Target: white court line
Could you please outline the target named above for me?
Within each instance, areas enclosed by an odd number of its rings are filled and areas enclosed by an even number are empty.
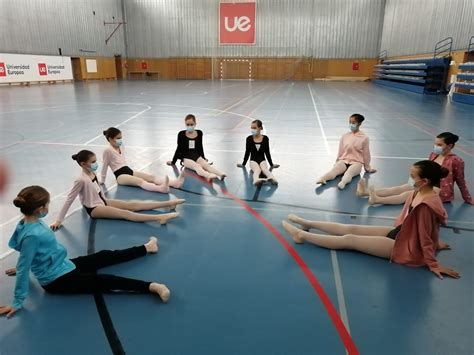
[[[218,113],[213,116],[216,117],[220,115],[220,114],[224,112],[228,113],[230,109],[236,106],[249,99],[254,97],[262,92],[267,89],[268,86],[266,86],[256,92],[251,93],[239,100],[235,103],[228,107],[224,107],[224,109],[218,111],[222,111]]]
[[[186,84],[185,87],[187,87],[191,86],[193,82],[190,82]]]
[[[84,147],[86,144],[76,143],[47,142],[35,141],[22,141],[21,144],[46,145],[59,146],[63,146]],[[427,158],[423,157],[409,157],[397,156],[393,157],[385,156],[379,156],[373,155],[372,158],[379,159],[384,159],[391,160],[389,159],[400,160],[423,160]],[[157,150],[170,149],[170,147],[154,146],[144,146],[128,145],[125,147],[132,149],[142,149],[144,150],[153,149]],[[302,153],[283,151],[280,152],[277,148],[275,152],[280,155],[308,156],[314,157],[314,153]],[[244,150],[212,149],[206,149],[206,151],[212,152],[216,152],[241,153],[245,152]],[[93,147],[104,148],[109,146],[106,144],[88,144],[87,147]]]
[[[255,112],[271,98],[281,87],[282,86],[278,86],[270,95],[252,110],[248,115],[250,116]],[[235,131],[239,128],[246,122],[245,120],[241,120],[238,124],[231,129],[231,131]],[[269,132],[267,128],[265,128],[266,133],[268,134]]]
[[[134,115],[125,121],[120,124],[120,125],[131,120],[132,119],[137,117],[141,114],[151,109],[151,106],[143,104],[127,103],[92,103],[89,105],[109,105],[113,104],[118,105],[128,105],[126,104],[142,106],[148,107],[144,110],[143,110],[137,114]],[[19,219],[23,216],[19,215],[18,216],[11,219],[1,224],[0,227],[1,228],[11,223],[19,220]],[[1,260],[12,253],[13,253],[13,249],[4,253],[0,254],[0,260]],[[69,190],[67,190],[51,198],[51,202],[52,201],[60,197],[65,193]],[[43,108],[44,109],[54,108],[56,107],[75,106],[73,105],[63,105],[59,106],[54,106]],[[145,169],[148,165],[144,167],[142,168]],[[74,210],[70,213],[72,213],[77,210]],[[97,139],[97,136],[96,138],[93,139]],[[160,159],[162,155],[161,154]],[[152,162],[154,161],[153,159]]]
[[[187,105],[182,105],[164,104],[160,104],[160,106],[178,107],[181,108],[189,108],[200,109],[209,111],[213,111],[223,113],[227,113],[238,116],[243,117],[244,117],[250,120],[254,120],[254,118],[250,116],[237,113],[226,110],[214,109],[212,109],[204,107],[193,106]]]
[[[40,108],[32,109],[28,109],[16,110],[12,111],[0,112],[0,115],[4,114],[17,113],[23,112],[38,111],[56,108],[69,107],[78,106],[78,104],[69,104],[65,105],[49,106]],[[148,106],[143,104],[137,103],[80,103],[79,106],[84,105],[127,105],[144,106]]]
[[[342,281],[338,264],[337,255],[336,251],[331,250],[331,256],[332,264],[338,302],[339,314],[346,328],[348,333],[350,334],[349,321],[347,315],[345,300],[342,285]],[[310,84],[307,84],[309,90],[314,108],[318,121],[322,134],[324,142],[328,155],[330,155],[330,150],[327,138],[317,108]]]
[[[7,225],[14,222],[19,220],[22,216],[23,215],[18,215],[8,220],[0,224],[0,228],[2,228]],[[52,201],[53,201],[63,196],[68,192],[69,192],[69,189],[68,189],[57,194],[49,200]]]
[[[21,144],[46,145],[59,146],[63,146],[84,147],[86,144],[78,143],[72,143],[52,142],[30,141],[22,141]],[[411,160],[422,160],[427,159],[424,157],[409,157],[397,156],[393,157],[387,156],[378,156],[374,155],[371,157],[376,159]],[[169,147],[159,146],[146,146],[128,145],[125,147],[132,149],[145,149],[143,150],[153,149],[158,150],[169,149]],[[314,157],[314,153],[302,153],[283,151],[280,152],[277,148],[275,152],[280,155],[308,156]],[[246,151],[242,150],[237,150],[215,149],[207,149],[205,150],[211,152],[215,152],[242,153]],[[106,144],[88,144],[87,147],[93,147],[104,148],[109,146]]]
[[[332,265],[334,272],[335,284],[336,286],[340,317],[346,328],[348,333],[350,334],[350,329],[345,302],[344,294],[340,272],[337,255],[335,250],[331,250],[331,259]]]
[[[157,158],[152,160],[148,163],[137,170],[138,171],[142,171],[148,167],[156,161],[161,159],[164,155],[169,153],[169,151],[165,151]],[[1,254],[0,255],[0,260],[4,259],[5,258],[15,252],[15,250],[11,249]],[[73,214],[78,211],[83,209],[83,206],[80,206],[68,212],[69,213],[65,216],[65,220]],[[18,216],[0,225],[0,227],[2,227],[14,221],[20,220],[21,216],[18,217]],[[105,189],[105,192],[109,192],[111,191],[119,185],[115,184],[114,184],[109,187]],[[53,198],[50,200],[52,201],[62,196],[65,193],[62,193],[57,195]]]
[[[132,120],[136,118],[142,114],[150,110],[151,110],[151,106],[147,105],[143,105],[141,106],[146,106],[147,108],[137,113],[126,120],[114,126],[115,127],[119,127]],[[87,145],[97,139],[104,136],[102,135],[104,134],[99,134],[99,135],[91,139],[84,143],[84,145]]]
[[[354,213],[333,211],[328,210],[326,211],[320,210],[315,206],[288,206],[282,205],[278,208],[274,207],[275,205],[278,206],[278,202],[271,206],[273,207],[254,207],[252,204],[252,208],[256,210],[275,212],[279,212],[281,211],[288,212],[288,208],[292,208],[301,209],[300,214],[321,213],[329,213],[334,215],[349,216],[353,216],[359,218],[365,218],[378,219],[382,220],[393,221],[397,218],[393,216],[373,215],[366,215]],[[210,208],[227,209],[236,209],[241,210],[241,206],[232,206],[234,205],[227,206],[211,204],[199,203],[190,203],[186,202],[183,206],[202,207]],[[452,220],[448,220],[448,223],[453,223],[469,225],[473,225],[474,222],[460,221]],[[261,204],[262,201],[247,201],[246,199],[245,201],[250,203]],[[203,196],[211,198],[216,196],[210,195],[205,195]],[[221,201],[229,200],[231,199],[225,198],[220,198]],[[314,212],[308,212],[307,210],[313,209],[314,207]],[[272,202],[263,201],[264,203],[273,204]],[[388,227],[394,226],[392,224],[387,226]]]
[[[215,114],[214,115],[215,118],[224,112],[229,112],[230,109],[238,105],[256,95],[261,93],[262,91],[266,89],[266,87],[265,87],[255,92],[257,93],[251,93],[245,96],[235,103],[227,107],[225,107],[225,105],[223,110],[218,110],[221,111]]]
[[[314,108],[316,114],[323,138],[326,150],[328,155],[331,155],[330,150],[326,134],[325,133],[322,123],[315,101],[311,88],[310,84],[308,83],[307,85],[309,90]]]

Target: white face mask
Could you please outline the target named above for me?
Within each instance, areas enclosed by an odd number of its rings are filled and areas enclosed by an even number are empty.
[[[359,124],[355,124],[351,123],[349,126],[351,131],[353,132],[357,131],[359,126],[357,125]]]
[[[258,134],[258,130],[256,129],[251,129],[251,134],[254,136]]]
[[[90,165],[90,171],[92,172],[96,172],[98,169],[98,163],[96,162]]]
[[[434,144],[433,152],[438,155],[442,154],[443,152],[443,148],[441,146],[435,145]]]
[[[407,182],[407,183],[409,186],[413,188],[418,190],[421,186],[416,186],[416,184],[420,181],[422,180],[415,181],[410,175]]]
[[[187,126],[186,129],[187,132],[191,133],[195,131],[195,126]]]
[[[123,142],[123,140],[121,139],[116,139],[115,142],[118,147],[122,146]]]

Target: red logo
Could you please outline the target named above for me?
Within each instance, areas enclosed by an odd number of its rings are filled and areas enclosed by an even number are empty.
[[[354,71],[358,71],[359,69],[359,63],[357,62],[353,62],[352,65],[352,70]]]
[[[40,76],[46,76],[47,74],[47,68],[45,63],[38,63],[39,73]]]
[[[248,2],[246,3],[220,3],[219,16],[219,40],[220,44],[255,44],[255,40],[256,6],[255,2]]]
[[[147,68],[147,62],[143,61],[141,64],[141,68],[144,70],[148,69]]]
[[[5,77],[6,75],[6,70],[5,65],[4,63],[0,63],[0,77]]]

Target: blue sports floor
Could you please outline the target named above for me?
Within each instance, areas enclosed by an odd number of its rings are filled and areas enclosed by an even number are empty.
[[[442,96],[425,96],[374,86],[369,83],[200,81],[144,82],[135,81],[0,88],[0,153],[8,160],[12,174],[10,185],[0,201],[0,304],[10,304],[15,280],[4,275],[3,270],[15,266],[17,255],[8,251],[7,242],[19,216],[11,201],[22,186],[39,184],[51,191],[52,201],[47,223],[52,222],[80,169],[69,156],[84,148],[95,151],[100,158],[106,142],[101,132],[109,126],[121,127],[130,167],[160,175],[177,173],[164,164],[174,153],[177,132],[184,128],[183,117],[190,112],[197,116],[199,128],[203,130],[206,156],[229,175],[225,182],[208,185],[189,175],[182,190],[172,190],[169,196],[116,185],[109,171],[107,184],[109,196],[124,199],[151,199],[186,198],[186,204],[178,207],[181,217],[164,226],[100,220],[92,223],[77,200],[57,237],[73,257],[95,250],[121,248],[145,243],[150,235],[159,236],[160,253],[104,270],[121,275],[166,283],[171,290],[170,303],[162,304],[157,297],[146,295],[60,296],[46,295],[36,281],[31,279],[30,295],[22,311],[9,320],[0,317],[0,355],[53,354],[181,354],[380,354],[473,355],[473,305],[474,207],[463,203],[456,189],[456,202],[446,206],[450,224],[440,234],[454,249],[438,254],[439,261],[461,272],[461,279],[438,279],[425,268],[410,268],[350,251],[333,252],[310,245],[295,245],[281,228],[281,220],[293,212],[310,219],[374,225],[391,225],[401,206],[369,206],[367,200],[355,197],[357,178],[342,192],[337,189],[337,180],[316,190],[315,180],[333,164],[340,136],[348,130],[348,115],[358,112],[366,116],[362,129],[370,136],[374,167],[378,169],[368,180],[379,187],[405,183],[411,163],[426,158],[432,148],[434,135],[448,130],[461,136],[455,152],[465,160],[468,186],[474,194],[474,110],[471,106],[450,103]],[[282,165],[274,171],[280,185],[254,188],[249,171],[235,166],[242,158],[251,119],[261,119],[269,137],[274,162]]]

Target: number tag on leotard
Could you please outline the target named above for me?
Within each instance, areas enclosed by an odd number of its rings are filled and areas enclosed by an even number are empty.
[[[259,144],[255,144],[257,151],[259,151],[261,145]]]
[[[195,149],[195,141],[193,140],[189,140],[189,149]]]

